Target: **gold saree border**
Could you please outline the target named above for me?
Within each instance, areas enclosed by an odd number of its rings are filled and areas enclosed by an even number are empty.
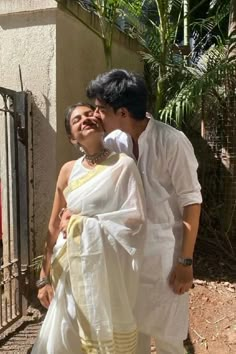
[[[56,287],[61,276],[64,271],[66,266],[68,263],[67,246],[67,242],[66,242],[53,261],[51,265],[50,276],[52,285],[55,291]],[[81,225],[83,221],[85,218],[84,216],[76,215],[72,215],[69,222],[67,230],[68,230],[67,234],[67,238],[73,237],[75,242],[79,244],[80,243],[81,229]]]
[[[84,353],[89,354],[87,353],[96,354],[135,354],[137,346],[137,329],[133,330],[135,331],[129,332],[113,332],[113,338],[110,340],[93,340],[86,338],[80,337],[81,343],[81,348]]]
[[[54,291],[55,291],[56,288],[59,280],[61,276],[64,271],[67,261],[67,243],[65,243],[60,251],[53,261],[51,265],[50,272],[51,283],[53,287]]]

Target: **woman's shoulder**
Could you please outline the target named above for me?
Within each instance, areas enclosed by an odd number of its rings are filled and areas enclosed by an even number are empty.
[[[69,173],[70,174],[77,160],[73,160],[66,162],[61,168],[61,169],[60,173],[67,174]]]
[[[68,184],[68,181],[75,164],[77,160],[73,160],[66,162],[61,168],[61,169],[59,173],[58,179],[58,183],[59,183],[64,186]]]

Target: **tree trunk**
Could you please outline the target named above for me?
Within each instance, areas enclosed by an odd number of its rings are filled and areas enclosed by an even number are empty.
[[[189,0],[184,0],[183,5],[184,24],[184,46],[188,46],[189,44]]]
[[[228,32],[229,42],[229,51],[228,55],[230,60],[236,57],[236,0],[231,0],[230,8],[229,25]]]

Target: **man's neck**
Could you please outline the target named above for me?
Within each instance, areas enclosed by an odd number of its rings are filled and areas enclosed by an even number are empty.
[[[128,123],[125,128],[125,132],[129,134],[131,136],[134,143],[137,143],[139,138],[142,133],[146,128],[149,121],[149,120],[150,119],[146,118],[142,120],[138,120],[130,119],[128,122]]]
[[[132,118],[130,118],[126,123],[125,129],[122,129],[131,136],[133,143],[133,154],[135,157],[137,161],[139,157],[139,149],[138,140],[140,136],[146,128],[149,121],[148,117],[142,120],[135,120]]]

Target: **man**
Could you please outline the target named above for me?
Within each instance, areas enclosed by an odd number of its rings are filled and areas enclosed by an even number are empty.
[[[136,310],[136,315],[140,331],[138,354],[145,354],[150,353],[150,336],[155,337],[159,354],[184,354],[183,340],[187,337],[188,323],[188,291],[192,284],[193,277],[192,260],[199,222],[201,198],[200,187],[197,177],[197,170],[198,164],[194,155],[192,145],[183,133],[146,115],[147,105],[147,92],[144,81],[139,75],[122,70],[115,69],[100,75],[89,84],[87,91],[88,97],[95,100],[96,109],[95,116],[102,121],[106,132],[110,133],[106,138],[106,144],[111,150],[122,151],[133,157],[136,161],[142,177],[147,201],[148,232],[144,252],[144,261],[141,271],[141,281]]]

